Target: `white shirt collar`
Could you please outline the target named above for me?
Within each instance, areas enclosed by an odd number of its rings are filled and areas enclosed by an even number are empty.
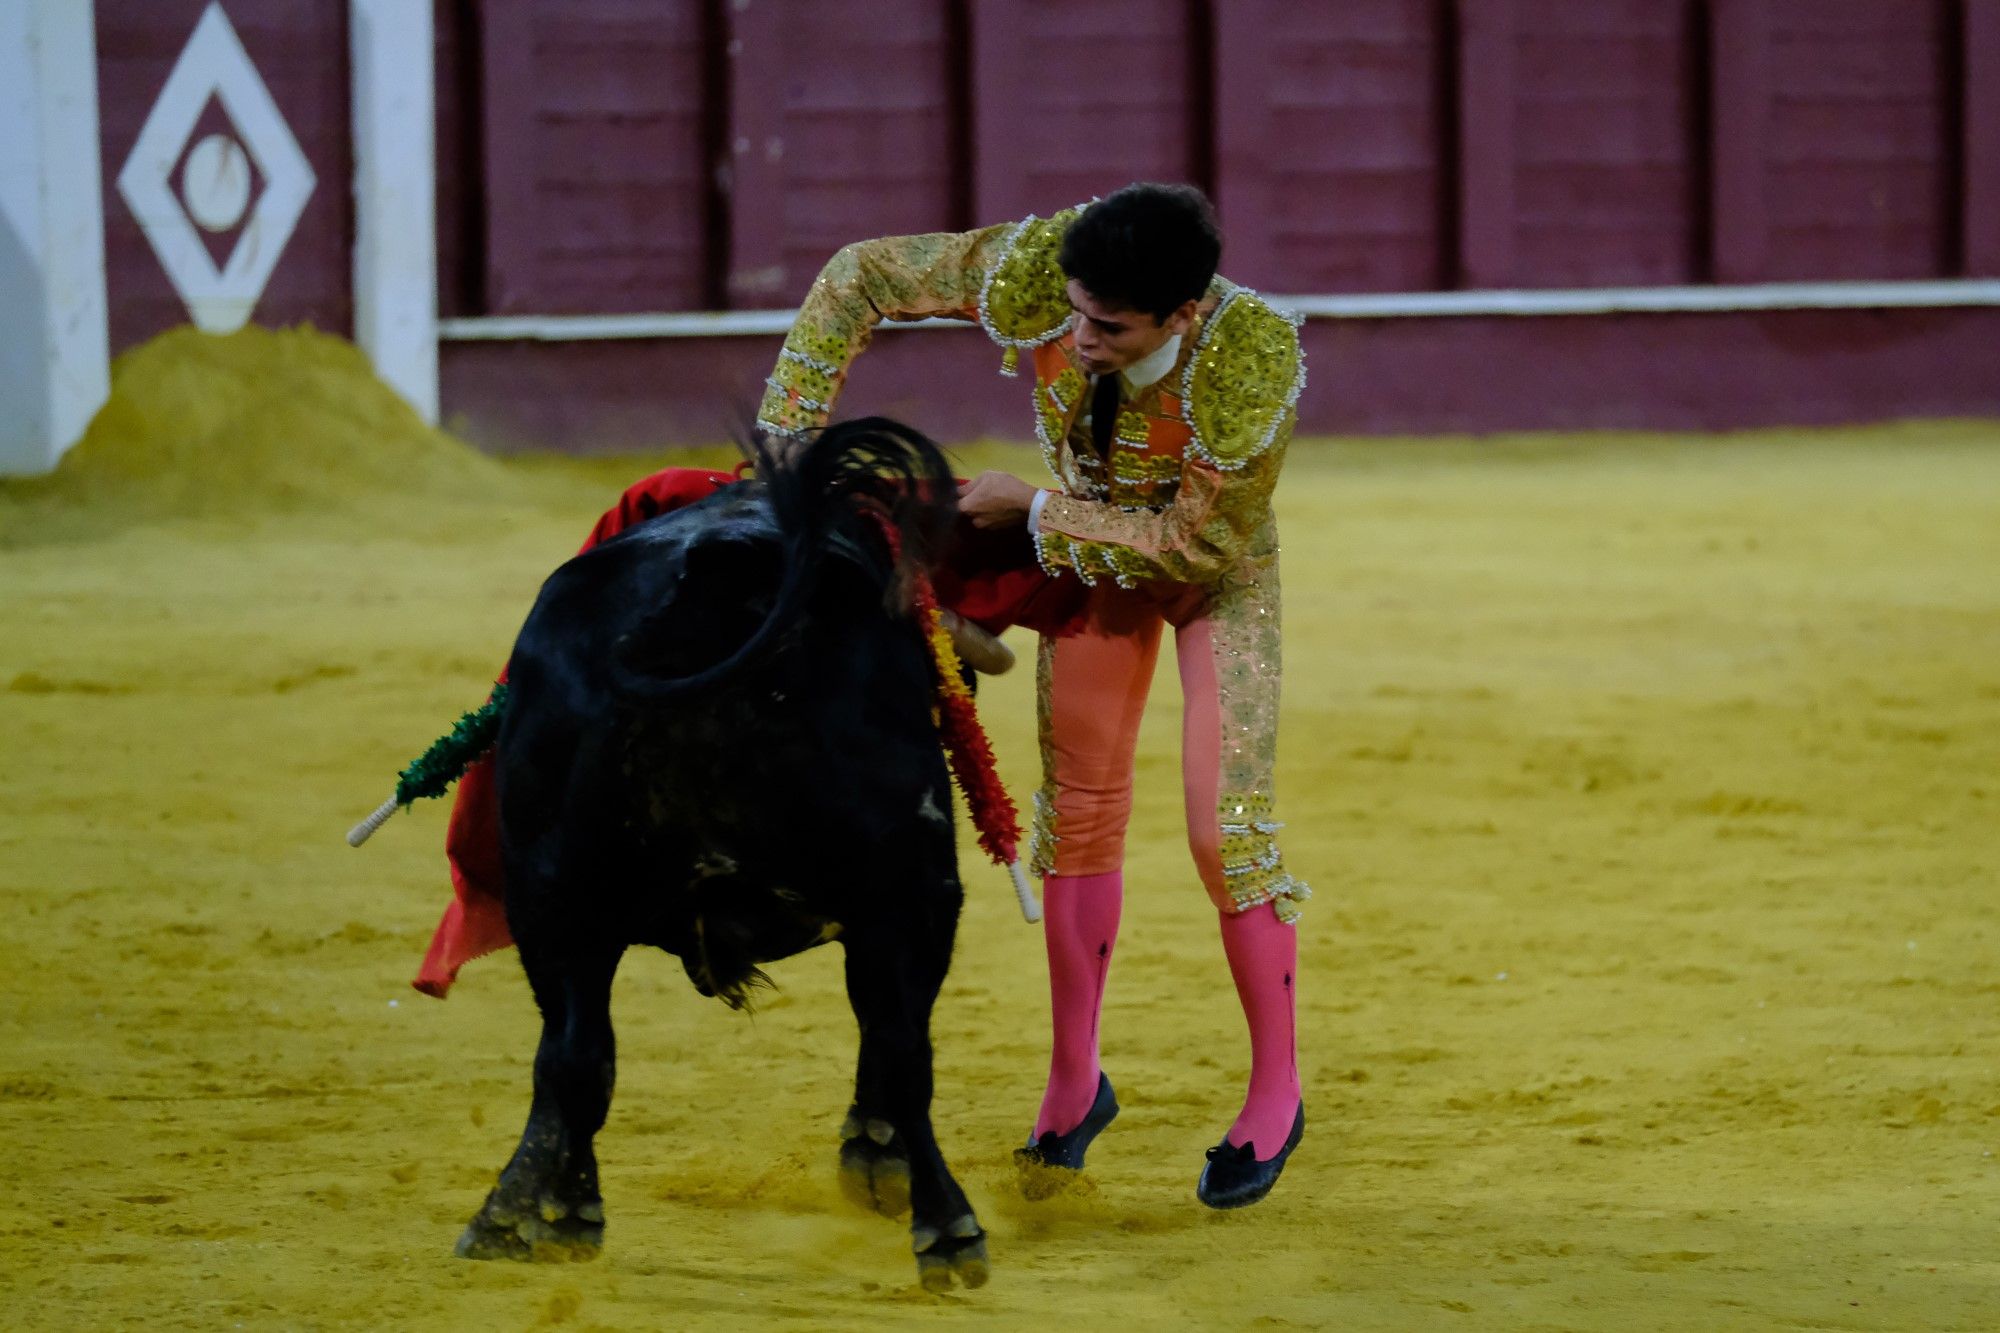
[[[1169,373],[1178,359],[1182,343],[1182,335],[1176,334],[1171,336],[1153,352],[1125,369],[1122,374],[1125,389],[1133,394],[1155,383]]]

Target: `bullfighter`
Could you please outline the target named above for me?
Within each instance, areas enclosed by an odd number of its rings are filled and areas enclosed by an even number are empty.
[[[1119,1113],[1116,1095],[1098,1060],[1098,1018],[1123,904],[1123,864],[1138,728],[1165,627],[1172,626],[1184,697],[1182,768],[1189,844],[1200,879],[1217,910],[1226,955],[1251,1036],[1252,1066],[1244,1107],[1202,1168],[1196,1193],[1212,1208],[1242,1207],[1266,1197],[1304,1130],[1296,1050],[1297,916],[1310,890],[1286,869],[1275,837],[1274,770],[1280,675],[1279,543],[1271,504],[1305,374],[1295,322],[1250,291],[1216,275],[1222,241],[1209,202],[1193,187],[1135,184],[1083,207],[966,232],[872,239],[839,250],[810,289],[769,380],[758,423],[769,434],[796,436],[823,425],[878,321],[939,317],[977,322],[1003,350],[1002,373],[1013,374],[1022,351],[1033,367],[1033,424],[1056,485],[1040,490],[1005,472],[985,472],[963,493],[962,508],[980,528],[1025,530],[1044,571],[1084,584],[1085,614],[1038,647],[1038,703],[1043,782],[1035,797],[1031,863],[1043,878],[1054,1041],[1045,1095],[1020,1162],[1024,1186],[1035,1194],[1082,1166],[1088,1145]]]

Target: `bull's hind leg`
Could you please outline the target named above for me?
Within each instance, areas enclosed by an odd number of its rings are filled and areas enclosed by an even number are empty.
[[[896,1127],[891,1080],[900,1074],[898,1062],[879,1040],[871,1040],[869,1024],[863,1013],[863,1004],[878,1005],[882,1002],[871,990],[856,991],[851,951],[848,964],[850,1000],[862,1030],[855,1084],[855,1096],[840,1130],[839,1181],[842,1191],[854,1204],[895,1220],[910,1212],[911,1180],[909,1141]]]
[[[955,1277],[969,1288],[984,1285],[989,1275],[985,1235],[936,1143],[930,1115],[933,1087],[930,1015],[948,964],[954,923],[948,920],[926,923],[899,916],[845,937],[847,989],[862,1033],[854,1112],[849,1115],[879,1152],[857,1151],[853,1138],[842,1149],[843,1182],[863,1169],[876,1206],[880,1207],[900,1156],[906,1175],[913,1245],[923,1286],[934,1291],[949,1290]]]
[[[523,946],[523,960],[544,1021],[534,1067],[534,1089],[529,1118],[517,1150],[457,1244],[456,1254],[473,1259],[562,1260],[594,1258],[601,1247],[604,1221],[593,1140],[606,1118],[615,1079],[615,1047],[609,1009],[611,984],[621,951],[613,950],[561,958],[542,957]]]

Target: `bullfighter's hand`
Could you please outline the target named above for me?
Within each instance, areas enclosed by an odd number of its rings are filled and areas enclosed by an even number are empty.
[[[1025,523],[1038,488],[1011,474],[998,471],[988,471],[979,475],[960,496],[959,508],[978,528],[993,529]]]

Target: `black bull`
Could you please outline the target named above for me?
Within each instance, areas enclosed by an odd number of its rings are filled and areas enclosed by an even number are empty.
[[[546,582],[516,641],[496,767],[508,922],[543,1019],[529,1117],[518,1148],[457,1246],[471,1258],[589,1257],[600,1247],[604,1222],[593,1139],[605,1121],[614,1084],[613,974],[628,945],[651,944],[678,955],[697,989],[739,1007],[763,977],[757,966],[838,938],[861,1043],[839,1165],[846,1192],[891,1217],[908,1208],[920,1277],[933,1290],[987,1280],[985,1237],[932,1132],[930,1014],[949,964],[961,902],[947,769],[933,717],[930,659],[912,617],[895,606],[902,578],[868,509],[889,513],[911,562],[933,549],[952,523],[956,497],[945,460],[930,441],[894,423],[874,418],[829,428],[789,462],[761,458],[758,479],[646,523],[564,564]]]

